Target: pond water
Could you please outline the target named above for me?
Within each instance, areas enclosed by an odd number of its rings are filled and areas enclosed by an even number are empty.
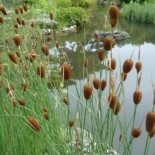
[[[153,100],[153,92],[151,80],[155,82],[155,25],[130,22],[123,19],[119,21],[119,28],[126,31],[131,34],[131,38],[117,42],[114,48],[112,53],[117,62],[117,67],[114,73],[120,73],[120,69],[124,61],[131,56],[134,49],[133,58],[134,64],[138,59],[138,53],[140,48],[141,54],[141,60],[143,64],[143,68],[141,86],[141,90],[143,94],[142,100],[140,104],[137,109],[137,113],[135,123],[135,127],[139,127],[144,117],[146,117],[147,112],[152,110]],[[86,27],[84,32],[83,30],[77,32],[76,34],[72,33],[73,34],[64,34],[63,39],[70,41],[74,41],[84,43],[83,40],[87,41],[94,38],[94,32],[97,28],[97,30],[103,30],[103,22],[104,24],[103,18],[104,14],[100,14],[100,16],[94,16],[91,23]],[[135,92],[136,80],[137,76],[136,75],[136,71],[134,67],[129,74],[126,81],[124,82],[125,94],[125,106],[121,112],[119,117],[126,117],[128,121],[133,114],[134,110],[134,105],[132,97],[134,90]],[[145,129],[145,118],[142,127],[142,134],[140,138],[136,139],[133,144],[133,150],[132,155],[140,155],[144,153],[144,146],[146,139],[147,133]],[[70,51],[67,54],[69,58],[74,69],[74,74],[73,78],[76,80],[77,84],[80,84],[82,78],[79,73],[80,71],[78,65],[78,61],[77,59],[78,53]],[[93,69],[92,64],[98,63],[98,60],[96,52],[86,52],[86,56],[89,61],[89,73],[93,73]],[[70,107],[74,116],[77,101],[73,96],[70,96],[71,103]],[[155,152],[155,138],[152,138],[149,152],[148,155],[153,155]],[[74,85],[70,85],[69,89],[76,97],[76,91]],[[118,146],[119,129],[116,135],[115,146],[116,151]],[[106,90],[104,96],[108,95],[108,90]],[[100,72],[96,71],[97,76],[99,77],[99,73]],[[89,122],[87,125],[87,130],[89,130]]]

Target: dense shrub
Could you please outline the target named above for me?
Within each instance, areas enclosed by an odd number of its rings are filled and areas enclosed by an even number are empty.
[[[79,7],[70,7],[66,8],[62,8],[57,11],[57,20],[69,26],[77,24],[75,25],[80,26],[81,26],[86,22],[88,22],[89,18],[89,16],[85,10],[83,8]]]
[[[71,0],[72,6],[78,6],[84,8],[88,8],[93,4],[92,0]]]

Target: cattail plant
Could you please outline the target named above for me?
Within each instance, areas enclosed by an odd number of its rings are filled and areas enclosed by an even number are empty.
[[[135,67],[138,74],[141,70],[142,68],[142,62],[139,60],[138,60],[135,65]]]
[[[140,89],[137,89],[133,94],[133,100],[136,105],[138,105],[141,101],[142,97],[142,93]]]
[[[38,121],[35,117],[29,117],[28,120],[29,124],[35,131],[39,132],[41,128],[41,127]]]
[[[2,6],[0,4],[0,11],[5,15],[7,15],[7,13],[6,9]]]
[[[83,59],[83,64],[86,69],[88,66],[88,59],[86,58]]]
[[[69,105],[69,102],[67,97],[63,97],[63,102],[67,105]]]
[[[22,89],[23,91],[27,91],[28,87],[28,85],[24,80],[22,83]]]
[[[103,61],[105,57],[105,51],[103,49],[99,49],[98,51],[97,49],[98,59],[101,61]]]
[[[69,127],[73,127],[74,125],[74,121],[73,120],[69,120]]]
[[[122,72],[121,77],[122,75],[122,79],[124,82],[127,78],[127,73]]]
[[[19,7],[19,10],[22,15],[24,12],[22,7]]]
[[[152,138],[155,136],[155,126],[149,134],[149,137]]]
[[[116,106],[118,102],[118,99],[116,94],[112,93],[110,93],[108,98],[109,106],[112,110],[115,110]]]
[[[22,25],[22,19],[18,17],[17,16],[16,20],[19,25]]]
[[[61,67],[61,72],[64,80],[69,80],[71,76],[72,71],[70,65],[66,63],[64,63]]]
[[[117,115],[119,114],[117,113],[119,113],[121,109],[121,105],[119,101],[118,100],[116,106],[113,110],[114,114]]]
[[[13,63],[18,64],[18,60],[14,52],[9,52],[8,54],[10,59]]]
[[[106,37],[103,42],[104,49],[107,51],[109,51],[113,48],[115,44],[115,40],[111,37]]]
[[[25,22],[23,18],[21,22],[23,26],[24,24],[25,26]]]
[[[114,58],[110,58],[112,59],[108,60],[108,67],[113,70],[117,69],[116,68],[116,60]]]
[[[84,96],[86,100],[90,99],[92,95],[93,91],[92,85],[88,82],[84,85]]]
[[[16,46],[20,46],[22,41],[22,40],[19,34],[15,34],[14,39],[13,37],[14,41],[14,42]]]
[[[129,59],[125,60],[125,61],[123,65],[123,72],[125,73],[129,73],[133,67],[134,63],[132,59]]]
[[[20,58],[21,57],[21,53],[22,52],[18,51],[16,52],[15,52],[18,57]]]
[[[48,54],[49,56],[49,49],[47,45],[43,44],[42,48],[41,48],[43,53],[47,56]]]
[[[149,134],[155,127],[155,112],[148,112],[146,118],[146,130]]]
[[[135,128],[132,130],[132,134],[133,138],[137,138],[141,135],[142,131],[141,128]]]
[[[48,110],[45,108],[43,108],[43,114],[45,119],[49,120]]]
[[[2,24],[4,21],[3,17],[1,15],[0,17],[0,23]]]
[[[24,99],[19,99],[18,101],[20,105],[25,106],[26,106],[26,100]]]
[[[36,70],[36,74],[42,78],[46,77],[45,76],[45,69],[44,65],[39,65],[41,66],[38,66]]]
[[[101,83],[99,79],[97,77],[96,79],[96,75],[93,81],[93,85],[96,90],[98,90],[100,87]]]
[[[50,16],[51,21],[53,21],[54,17],[53,11],[52,13],[51,11]]]
[[[15,8],[15,13],[18,14],[19,14],[19,8]]]
[[[30,24],[31,27],[33,28],[35,24],[34,25],[34,21],[31,21]]]
[[[105,91],[104,90],[107,84],[106,80],[102,79],[101,84],[101,91]]]
[[[120,12],[118,7],[114,5],[110,5],[109,13],[111,26],[113,28],[116,26],[118,21]]]
[[[23,9],[26,13],[28,10],[28,5],[26,4],[23,5]]]

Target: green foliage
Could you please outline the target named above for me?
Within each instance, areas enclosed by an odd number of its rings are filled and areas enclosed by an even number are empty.
[[[62,7],[62,8],[71,7],[71,3],[70,0],[55,0],[54,3],[56,4],[57,8]]]
[[[71,26],[69,25],[74,25],[76,24],[78,26],[82,26],[84,23],[89,21],[89,16],[88,14],[83,8],[79,7],[69,7],[67,8],[62,8],[57,11],[57,20],[65,24]]]
[[[132,3],[124,6],[124,10],[122,14],[124,17],[130,20],[141,22],[151,23],[155,23],[155,12],[154,7],[155,9],[155,4],[145,4],[141,5],[136,3]]]
[[[72,6],[76,6],[77,7],[78,6],[84,8],[88,8],[93,4],[92,0],[71,0]]]

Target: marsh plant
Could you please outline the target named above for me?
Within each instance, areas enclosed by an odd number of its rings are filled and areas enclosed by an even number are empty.
[[[138,60],[135,65],[137,79],[133,96],[134,110],[129,122],[125,126],[120,117],[120,114],[126,102],[124,95],[124,82],[128,79],[128,75],[134,67],[134,63],[132,59],[133,53],[130,58],[127,58],[120,67],[120,75],[116,75],[116,67],[119,63],[113,56],[113,48],[115,45],[115,37],[106,37],[102,43],[102,47],[98,47],[98,39],[96,39],[98,63],[96,64],[88,61],[85,51],[82,51],[83,57],[82,61],[78,56],[78,64],[82,63],[83,67],[79,68],[82,79],[79,84],[75,83],[74,86],[77,93],[73,93],[69,88],[70,81],[74,75],[74,69],[71,64],[66,55],[62,55],[62,57],[56,61],[53,55],[51,57],[49,48],[54,47],[55,53],[62,54],[58,41],[53,37],[53,31],[47,36],[41,33],[40,27],[35,24],[33,20],[28,18],[29,6],[26,4],[16,8],[12,14],[9,14],[4,6],[0,6],[1,16],[1,36],[0,45],[1,49],[0,56],[0,120],[0,154],[8,154],[12,155],[29,154],[35,155],[40,154],[56,155],[61,154],[107,154],[110,152],[113,154],[132,154],[133,145],[132,144],[134,140],[143,134],[141,127],[143,119],[140,124],[135,124],[137,109],[141,102],[143,94],[141,90],[142,64],[139,51]],[[149,146],[151,138],[155,135],[155,120],[154,103],[153,108],[147,113],[146,120],[146,126],[147,136],[144,155],[148,154]],[[115,5],[111,5],[108,14],[112,32],[115,28],[119,20],[119,10]],[[119,129],[119,145],[117,149],[114,142],[116,135],[116,129]],[[71,97],[76,101],[75,114],[72,114],[70,106],[72,103]],[[94,74],[89,74],[89,64],[94,68]],[[55,18],[53,10],[49,15],[51,22]],[[59,67],[51,64],[59,62]],[[99,75],[96,74],[96,68],[99,68]],[[154,92],[155,90],[155,85],[152,83]],[[81,53],[81,48],[79,48],[78,54]],[[106,89],[109,95],[105,96]],[[51,80],[54,75],[55,81]],[[106,67],[103,71],[102,66]]]

